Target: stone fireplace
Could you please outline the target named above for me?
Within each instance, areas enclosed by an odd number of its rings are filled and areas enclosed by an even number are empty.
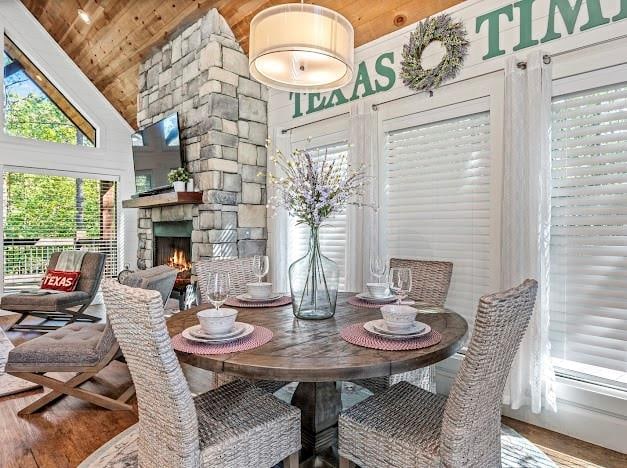
[[[147,268],[169,261],[168,253],[160,251],[164,241],[157,233],[174,225],[164,223],[188,223],[192,230],[185,240],[168,240],[167,245],[186,250],[188,240],[192,263],[200,259],[215,256],[242,257],[266,253],[266,188],[265,183],[267,123],[267,89],[249,77],[248,61],[225,20],[214,9],[185,29],[174,34],[167,43],[147,57],[139,68],[138,125],[143,128],[174,112],[179,111],[182,145],[187,169],[192,175],[196,188],[203,194],[201,203],[140,208],[138,219],[138,268]]]

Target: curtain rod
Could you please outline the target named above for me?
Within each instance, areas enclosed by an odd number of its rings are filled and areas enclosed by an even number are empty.
[[[350,114],[350,112],[347,112],[349,111],[338,114],[318,120],[306,123],[292,127],[284,129],[281,130],[281,134],[283,134],[283,135],[296,129],[310,125],[316,124],[328,120]]]

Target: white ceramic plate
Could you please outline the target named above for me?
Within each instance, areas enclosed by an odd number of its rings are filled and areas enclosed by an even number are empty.
[[[425,335],[431,331],[431,327],[425,324],[425,329],[417,333],[410,335],[402,335],[386,333],[379,332],[374,326],[374,322],[378,322],[376,320],[374,321],[366,322],[363,326],[365,330],[372,334],[386,339],[398,341],[399,340],[406,340],[416,338]]]
[[[211,334],[205,331],[202,327],[202,325],[197,325],[193,326],[188,329],[191,335],[197,338],[204,339],[223,339],[228,338],[239,335],[243,332],[244,328],[244,324],[240,322],[235,322],[231,331],[225,333],[217,334]]]
[[[237,299],[244,302],[252,302],[259,303],[275,301],[283,296],[281,293],[275,293],[271,294],[268,298],[253,298],[247,293],[236,296],[236,300]]]
[[[197,325],[184,330],[182,333],[183,337],[191,341],[210,344],[219,344],[226,343],[246,337],[253,333],[254,329],[254,325],[247,324],[240,322],[236,322],[234,326],[240,326],[241,333],[235,335],[224,338],[200,338],[190,333],[191,328],[200,327],[200,325]]]
[[[407,329],[399,331],[394,331],[389,329],[387,325],[383,319],[373,321],[373,327],[381,333],[392,335],[415,335],[420,333],[424,330],[427,325],[423,323],[415,321],[412,327],[408,327]]]
[[[385,304],[393,302],[396,300],[396,296],[392,295],[384,297],[375,297],[366,292],[356,294],[356,297],[367,302]]]

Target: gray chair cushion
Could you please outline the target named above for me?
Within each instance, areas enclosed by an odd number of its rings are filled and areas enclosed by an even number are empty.
[[[164,304],[166,303],[171,293],[177,277],[177,270],[165,265],[155,267],[144,270],[139,270],[129,274],[123,279],[122,284],[131,287],[153,290],[160,292]]]
[[[13,311],[37,311],[52,312],[69,307],[83,304],[92,298],[88,293],[81,291],[74,291],[67,293],[58,293],[42,295],[20,294],[11,294],[4,296],[0,299],[0,308]]]
[[[15,371],[44,372],[52,368],[71,370],[78,367],[89,367],[97,365],[108,354],[115,342],[109,327],[104,323],[73,323],[21,344],[14,348],[9,353],[6,371]]]

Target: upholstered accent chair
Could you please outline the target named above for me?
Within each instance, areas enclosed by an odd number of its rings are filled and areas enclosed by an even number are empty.
[[[537,291],[537,281],[528,279],[520,285],[504,292],[484,296],[480,299],[472,335],[467,352],[448,396],[434,394],[406,382],[401,382],[380,393],[370,397],[341,414],[339,420],[339,440],[340,468],[358,465],[364,468],[387,466],[412,467],[442,466],[451,467],[492,467],[501,466],[500,430],[502,393],[514,358],[532,315]]]
[[[126,287],[108,279],[102,286],[109,319],[127,362],[136,387],[139,410],[138,466],[189,467],[205,466],[212,467],[271,467],[283,460],[285,468],[297,467],[300,445],[300,411],[247,382],[236,380],[196,397],[192,396],[171,344],[163,314],[162,298],[158,292]]]
[[[447,297],[453,269],[453,263],[444,261],[434,261],[391,258],[390,263],[390,268],[401,267],[410,268],[412,273],[412,289],[407,298],[419,302],[424,302],[439,307],[443,307]],[[435,373],[434,365],[424,368],[393,375],[389,377],[370,378],[353,381],[357,384],[375,393],[380,392],[401,381],[406,381],[434,393],[436,392]]]
[[[120,281],[123,284],[131,287],[158,291],[162,298],[164,306],[171,295],[176,279],[178,273],[176,269],[165,265],[161,265],[143,270],[138,270],[128,274]]]
[[[14,330],[31,331],[46,331],[58,329],[60,325],[45,325],[48,320],[73,322],[79,321],[98,322],[99,318],[86,314],[85,311],[96,296],[105,266],[106,253],[87,252],[83,259],[78,283],[75,291],[64,293],[59,293],[43,295],[20,293],[4,295],[0,300],[0,308],[21,314],[21,318],[10,328]],[[26,325],[21,322],[30,315],[44,319],[41,324]],[[51,257],[49,263],[49,268],[54,269],[59,259],[60,252],[54,252]]]
[[[119,348],[109,324],[101,323],[72,323],[63,327],[18,345],[9,352],[6,368],[6,372],[12,375],[36,383],[52,390],[48,393],[19,411],[19,415],[32,414],[65,395],[69,395],[112,410],[133,410],[132,406],[126,402],[134,395],[134,389],[132,385],[124,391],[115,399],[83,389],[79,386],[94,377],[115,358],[119,356]],[[65,382],[45,374],[52,372],[68,372],[77,374]]]

